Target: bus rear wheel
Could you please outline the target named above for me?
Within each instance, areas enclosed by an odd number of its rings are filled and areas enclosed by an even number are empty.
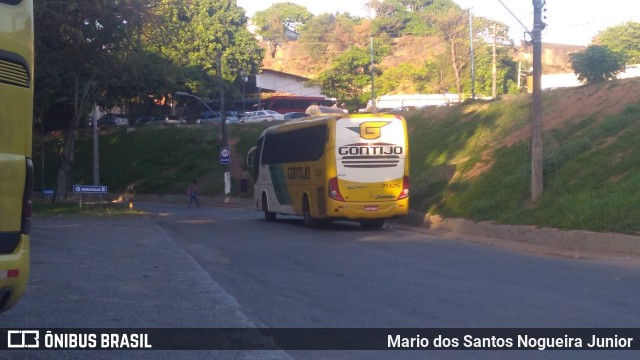
[[[309,228],[314,228],[318,227],[319,221],[311,216],[310,209],[309,201],[307,196],[305,196],[303,200],[303,211],[304,225]]]
[[[360,221],[361,226],[363,229],[372,230],[380,229],[384,226],[385,220],[383,219],[377,219],[373,220],[364,220]]]
[[[264,214],[265,220],[268,221],[275,221],[276,219],[276,213],[270,212],[269,209],[266,194],[262,194],[262,207]]]

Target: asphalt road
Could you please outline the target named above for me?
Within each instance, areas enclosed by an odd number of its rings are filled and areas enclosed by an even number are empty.
[[[337,223],[321,229],[307,230],[298,218],[285,218],[271,224],[262,220],[261,214],[247,209],[148,204],[137,204],[148,215],[91,217],[75,216],[36,218],[32,239],[32,274],[25,298],[12,310],[0,315],[1,328],[147,327],[174,328],[201,327],[262,327],[451,328],[556,327],[563,328],[640,327],[640,265],[623,260],[579,260],[528,254],[386,227],[379,231],[365,231],[350,223]],[[423,352],[306,351],[128,352],[11,352],[1,353],[14,359],[49,358],[144,358],[341,359],[470,358],[634,358],[638,355],[628,352],[522,351],[518,352],[468,351],[427,353]]]

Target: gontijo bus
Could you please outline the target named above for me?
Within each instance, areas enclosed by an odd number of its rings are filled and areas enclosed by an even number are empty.
[[[0,228],[0,312],[7,310],[15,304],[24,292],[29,274],[29,237],[31,218],[31,200],[33,177],[33,167],[31,159],[32,134],[34,41],[33,36],[33,7],[32,0],[0,0]]]
[[[409,210],[409,164],[406,122],[402,116],[376,114],[340,115],[328,114],[285,123],[267,128],[260,136],[255,147],[250,150],[247,159],[254,172],[254,198],[257,210],[263,210],[266,220],[273,221],[278,214],[303,216],[305,225],[314,227],[322,220],[350,220],[360,222],[363,228],[379,228],[383,226],[385,219],[406,215]]]

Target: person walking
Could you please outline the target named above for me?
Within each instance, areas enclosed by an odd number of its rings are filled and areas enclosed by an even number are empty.
[[[190,208],[194,200],[196,204],[199,208],[200,206],[197,195],[198,191],[197,185],[197,181],[193,180],[192,184],[189,185],[187,190],[187,194],[188,194],[190,198],[189,202],[189,206]]]

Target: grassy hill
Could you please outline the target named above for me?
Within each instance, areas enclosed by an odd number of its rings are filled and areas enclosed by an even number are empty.
[[[530,159],[528,146],[530,99],[528,95],[507,96],[492,102],[477,102],[446,108],[434,108],[407,115],[410,132],[411,168],[411,205],[413,209],[438,215],[513,224],[529,224],[566,229],[580,229],[640,234],[640,95],[640,78],[613,81],[598,85],[549,91],[544,93],[544,194],[537,204],[530,204]],[[131,132],[121,129],[100,135],[101,165],[101,181],[115,191],[122,191],[130,184],[134,184],[138,193],[182,193],[191,179],[198,179],[204,195],[222,194],[222,166],[218,164],[218,131],[213,125],[175,128],[142,128]],[[91,138],[85,133],[78,144],[76,165],[72,174],[72,183],[91,183]],[[242,124],[231,129],[236,152],[244,156],[266,124]],[[56,167],[55,152],[60,138],[49,135],[45,147],[45,187],[54,187]],[[41,182],[39,143],[36,139],[34,146],[37,174],[36,189]]]

